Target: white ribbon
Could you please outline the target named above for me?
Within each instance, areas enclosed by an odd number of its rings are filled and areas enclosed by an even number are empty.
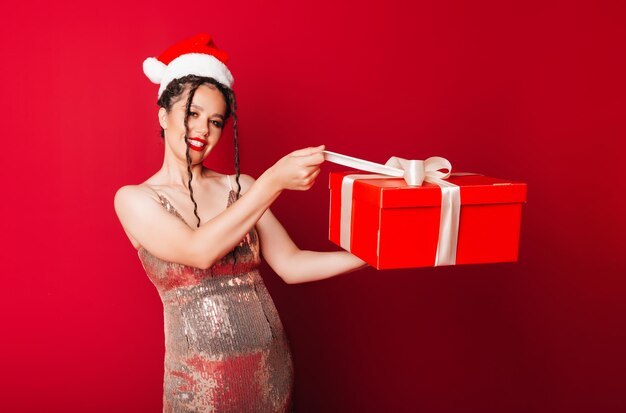
[[[460,211],[460,187],[445,180],[451,175],[451,164],[447,159],[440,157],[431,157],[424,160],[409,160],[397,157],[392,157],[383,165],[328,151],[324,151],[325,160],[360,170],[377,173],[379,175],[363,174],[353,174],[344,176],[342,183],[341,198],[340,246],[350,252],[351,240],[352,194],[354,181],[358,179],[387,179],[391,177],[403,177],[409,186],[421,186],[425,181],[438,185],[442,192],[441,216],[435,266],[448,265],[455,265]],[[447,169],[447,172],[440,172],[441,169]]]

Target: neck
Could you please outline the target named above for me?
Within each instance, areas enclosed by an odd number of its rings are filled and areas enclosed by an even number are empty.
[[[180,186],[187,189],[188,187],[189,175],[187,167],[187,163],[185,159],[182,160],[169,155],[165,153],[164,161],[159,173],[163,178],[167,186]],[[198,179],[201,177],[204,168],[202,164],[197,164],[195,165],[191,165],[191,170],[193,177],[192,182],[192,186],[198,183]]]

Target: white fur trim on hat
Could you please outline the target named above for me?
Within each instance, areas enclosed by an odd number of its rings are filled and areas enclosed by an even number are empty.
[[[180,56],[170,62],[166,67],[160,78],[160,87],[158,93],[159,98],[162,93],[170,82],[175,79],[191,74],[201,76],[211,77],[231,89],[234,82],[234,80],[230,71],[223,63],[213,56],[207,54],[197,53],[188,53]],[[146,72],[146,63],[149,59],[144,62],[144,72]],[[145,74],[152,80],[151,75]]]
[[[149,57],[143,61],[143,69],[144,73],[149,79],[151,81],[156,84],[160,84],[164,73],[167,67],[164,63],[153,57]]]

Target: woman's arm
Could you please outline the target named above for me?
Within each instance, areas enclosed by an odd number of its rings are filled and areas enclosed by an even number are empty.
[[[284,189],[306,190],[311,187],[319,171],[319,166],[323,161],[322,147],[298,150],[284,157],[268,170],[252,185],[243,197],[213,219],[192,230],[181,221],[165,210],[148,190],[135,186],[126,186],[117,191],[115,198],[115,209],[125,230],[147,250],[158,258],[169,261],[201,268],[207,268],[235,247],[255,224],[271,204]]]
[[[268,209],[258,223],[256,228],[261,239],[261,250],[264,258],[276,273],[288,284],[302,283],[324,279],[361,268],[367,265],[363,260],[346,251],[323,252],[300,250],[292,240],[282,225]]]

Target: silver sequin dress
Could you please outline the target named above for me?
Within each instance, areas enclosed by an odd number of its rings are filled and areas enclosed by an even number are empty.
[[[163,413],[220,412],[287,412],[292,410],[293,364],[287,339],[275,306],[258,271],[260,260],[258,235],[254,227],[239,245],[210,268],[204,270],[159,259],[143,248],[138,249],[139,257],[148,276],[158,290],[164,309],[165,347]],[[158,194],[162,205],[171,213],[185,221],[163,195]],[[236,193],[231,187],[227,207],[235,201]]]

